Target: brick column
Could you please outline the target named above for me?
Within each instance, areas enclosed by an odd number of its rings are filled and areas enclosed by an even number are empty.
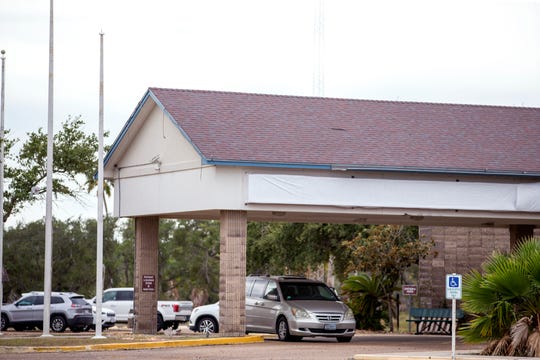
[[[234,211],[222,210],[220,220],[220,292],[219,296],[220,306],[220,333],[227,336],[245,336],[245,288],[246,264],[247,213],[244,211]]]
[[[147,334],[156,334],[157,330],[157,311],[158,289],[158,283],[159,217],[137,217],[135,220],[135,263],[134,286],[134,333]]]
[[[418,302],[420,307],[443,307],[450,306],[450,301],[446,299],[446,289],[445,278],[446,274],[456,273],[465,275],[472,269],[480,270],[483,262],[496,250],[508,253],[509,247],[509,235],[508,230],[504,228],[482,227],[451,227],[439,226],[425,227],[419,227],[420,238],[426,241],[433,239],[435,243],[431,252],[426,258],[419,261],[418,298],[414,300]]]

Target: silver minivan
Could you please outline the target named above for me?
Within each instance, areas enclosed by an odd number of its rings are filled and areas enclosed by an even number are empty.
[[[322,282],[308,279],[304,277],[282,276],[248,276],[246,280],[246,332],[276,333],[280,340],[291,341],[299,340],[303,337],[312,337],[317,336],[334,337],[340,342],[350,342],[355,332],[355,320],[351,309],[340,300],[332,289]],[[190,321],[190,329],[195,331],[208,332],[219,332],[219,303],[194,308]]]

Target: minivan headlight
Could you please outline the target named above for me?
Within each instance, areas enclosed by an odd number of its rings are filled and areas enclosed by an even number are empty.
[[[311,318],[310,313],[302,309],[294,307],[291,307],[291,312],[295,318],[300,319],[307,319]]]
[[[353,313],[351,309],[349,308],[348,308],[344,315],[344,320],[355,320],[354,314]]]

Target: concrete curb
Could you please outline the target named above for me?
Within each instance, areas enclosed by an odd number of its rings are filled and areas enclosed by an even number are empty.
[[[448,360],[452,358],[452,353],[448,351],[436,351],[427,353],[425,352],[404,353],[374,354],[357,354],[351,359],[358,360],[430,360]],[[458,360],[483,360],[481,359],[497,360],[510,359],[510,357],[484,356],[478,354],[478,351],[459,351],[455,353],[455,358]],[[526,358],[530,360],[539,358]]]
[[[115,343],[88,345],[68,346],[50,346],[28,347],[13,349],[13,352],[65,352],[88,351],[117,350],[127,350],[160,348],[173,347],[203,346],[214,345],[229,345],[236,344],[257,343],[264,342],[264,336],[257,336],[252,335],[240,337],[222,337],[199,339],[187,339],[179,340],[157,341],[122,343]]]

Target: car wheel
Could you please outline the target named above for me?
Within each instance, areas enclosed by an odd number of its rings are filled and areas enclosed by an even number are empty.
[[[51,317],[50,326],[53,332],[64,332],[67,326],[66,320],[65,320],[63,316],[59,315],[54,315],[56,316]]]
[[[2,314],[1,316],[1,320],[0,331],[5,331],[9,325],[9,320],[6,314]]]
[[[280,317],[278,320],[276,328],[279,340],[284,341],[299,341],[303,338],[302,337],[290,335],[288,323],[285,317]]]
[[[204,333],[218,333],[219,329],[219,326],[216,320],[210,317],[204,317],[196,321],[197,322],[196,327],[197,331]]]
[[[159,330],[164,329],[164,323],[163,318],[161,314],[158,314],[157,317],[157,331],[161,331]]]
[[[337,341],[341,343],[350,342],[351,342],[352,338],[353,337],[336,337]]]

